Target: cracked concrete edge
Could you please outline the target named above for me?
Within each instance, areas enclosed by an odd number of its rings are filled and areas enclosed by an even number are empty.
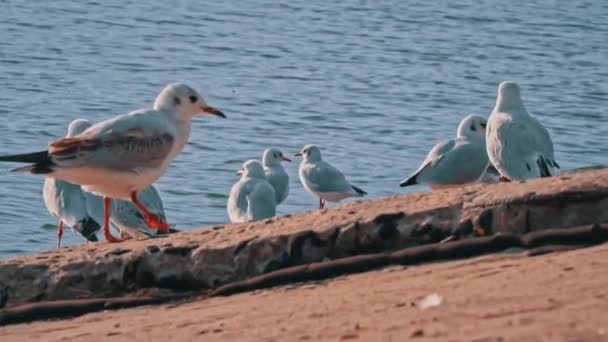
[[[50,258],[62,261],[49,264],[42,259],[32,263],[32,258],[16,258],[0,263],[0,307],[44,300],[119,296],[148,288],[164,288],[176,291],[215,287],[290,266],[367,253],[392,250],[404,247],[436,242],[454,233],[462,237],[473,234],[473,228],[481,227],[488,233],[504,232],[519,233],[543,229],[580,226],[600,222],[608,222],[608,169],[562,175],[553,182],[542,180],[519,184],[477,185],[449,190],[461,200],[451,200],[444,206],[437,202],[427,210],[408,211],[386,206],[383,199],[356,204],[373,212],[365,218],[355,218],[336,224],[323,221],[324,216],[316,217],[312,225],[322,225],[321,229],[311,226],[287,233],[279,231],[269,236],[254,236],[221,246],[205,245],[191,237],[185,242],[175,245],[168,243],[159,246],[148,243],[133,244],[131,249],[118,247],[106,252],[101,251],[89,257],[75,254],[65,258],[54,256]],[[311,213],[281,220],[284,228],[292,221],[314,215]],[[394,198],[396,202],[424,198],[419,195],[405,195]],[[437,201],[441,200],[441,191],[427,196],[435,196]],[[338,207],[329,211],[348,210]],[[268,220],[270,226],[278,223]]]

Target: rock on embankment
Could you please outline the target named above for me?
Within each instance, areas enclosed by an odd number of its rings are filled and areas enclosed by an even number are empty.
[[[47,300],[125,295],[141,289],[158,287],[179,290],[210,288],[289,266],[359,254],[388,250],[438,241],[453,233],[464,236],[472,234],[474,228],[482,228],[487,232],[511,232],[520,233],[551,228],[564,228],[608,221],[608,168],[564,174],[557,177],[521,183],[495,184],[479,184],[436,191],[351,203],[316,212],[310,212],[253,223],[227,225],[181,233],[162,238],[113,244],[100,243],[88,248],[83,245],[0,261],[0,308],[17,304]]]

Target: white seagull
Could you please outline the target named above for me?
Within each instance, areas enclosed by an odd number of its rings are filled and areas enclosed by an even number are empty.
[[[35,153],[5,156],[0,156],[0,161],[24,162],[33,164],[14,170],[35,173],[81,185],[84,190],[104,197],[104,235],[109,242],[122,241],[111,235],[109,228],[109,213],[110,199],[131,200],[141,211],[148,227],[162,231],[167,231],[169,226],[147,210],[138,200],[138,193],[149,186],[164,174],[169,164],[181,151],[189,138],[192,118],[197,115],[209,114],[225,117],[222,112],[206,104],[202,97],[192,88],[183,84],[170,84],[161,91],[151,109],[143,109],[120,115],[108,120],[97,123],[78,135],[52,142],[48,150]]]
[[[285,157],[281,151],[275,148],[266,149],[263,154],[263,160],[264,170],[267,180],[273,187],[275,191],[277,205],[283,202],[286,198],[289,192],[289,177],[285,170],[281,164],[282,161],[286,161],[291,162],[291,159]]]
[[[113,200],[111,206],[111,212],[110,221],[121,233],[121,235],[126,234],[134,238],[156,235],[157,231],[149,229],[141,212],[131,201],[121,200]],[[160,221],[166,223],[166,216],[160,195],[154,186],[149,186],[140,193],[138,197],[139,201],[145,206],[148,211],[158,217]]]
[[[521,99],[519,86],[513,82],[502,82],[499,86],[496,104],[489,118],[486,134],[487,151],[490,161],[500,173],[502,181],[515,180],[523,180],[540,177],[550,177],[555,173],[554,169],[560,167],[555,160],[553,144],[549,133],[539,122],[528,113]]]
[[[427,184],[433,187],[447,185],[460,184],[477,181],[485,172],[489,164],[485,143],[486,119],[475,115],[468,115],[459,123],[456,138],[438,144],[433,147],[417,171],[400,183],[402,187],[418,184]]]
[[[233,185],[228,199],[227,208],[230,219],[232,223],[256,221],[272,217],[276,215],[276,195],[272,186],[266,179],[263,166],[258,160],[249,160],[244,163],[242,169],[237,173],[242,176],[239,181]]]
[[[51,215],[58,219],[58,228],[57,235],[58,237],[57,248],[61,248],[61,241],[63,234],[63,225],[65,224],[88,241],[97,242],[96,232],[100,230],[103,222],[103,200],[99,197],[82,190],[81,186],[53,178],[46,177],[43,188],[43,199],[46,206]],[[68,128],[67,138],[75,136],[81,133],[92,125],[89,121],[82,119],[78,119],[71,122]]]
[[[324,209],[325,201],[336,202],[348,197],[362,197],[368,193],[359,188],[354,186],[348,182],[343,174],[337,169],[328,163],[322,160],[319,148],[315,145],[306,145],[299,153],[294,156],[304,156],[299,168],[299,176],[302,183],[306,190],[315,196],[319,198],[319,208]]]

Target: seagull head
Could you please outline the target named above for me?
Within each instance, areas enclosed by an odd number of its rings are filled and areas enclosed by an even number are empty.
[[[299,152],[294,155],[297,156],[301,156],[307,161],[320,161],[321,159],[321,154],[320,150],[317,146],[313,144],[309,144],[309,145],[304,146],[304,148]]]
[[[266,149],[263,154],[263,165],[268,167],[276,165],[280,165],[281,161],[286,161],[291,162],[291,159],[288,158],[284,156],[282,152],[278,149],[274,148],[269,148],[271,149]]]
[[[511,109],[520,109],[524,108],[520,93],[520,87],[514,82],[509,81],[505,81],[500,84],[498,88],[496,105],[495,107],[495,111],[505,111]]]
[[[260,178],[265,179],[265,175],[264,170],[262,163],[257,160],[252,159],[245,162],[242,167],[237,173],[239,175],[243,178]]]
[[[166,86],[157,97],[154,104],[154,109],[159,110],[168,110],[168,111],[180,114],[182,119],[188,119],[198,115],[214,115],[224,118],[226,117],[220,110],[208,105],[197,91],[184,84],[174,83]]]
[[[481,116],[473,115],[468,115],[461,121],[458,127],[457,132],[457,137],[481,137],[485,139],[487,120]]]
[[[68,132],[66,136],[67,138],[76,136],[82,133],[90,127],[93,125],[87,120],[83,119],[76,119],[71,122],[68,127]]]

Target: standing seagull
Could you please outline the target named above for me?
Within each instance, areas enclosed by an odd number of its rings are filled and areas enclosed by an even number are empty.
[[[275,148],[266,149],[263,154],[263,162],[265,175],[267,180],[273,187],[275,191],[277,205],[283,202],[286,198],[289,192],[289,177],[281,164],[282,161],[286,161],[291,162],[291,159],[285,157],[281,151]]]
[[[554,150],[552,141],[548,132],[536,119],[529,115],[521,99],[519,86],[513,82],[502,82],[499,86],[495,108],[489,117],[486,135],[487,151],[490,161],[500,173],[502,181],[515,180],[523,180],[540,177],[551,177],[554,173],[554,168],[559,168],[554,156]]]
[[[131,201],[119,200],[113,200],[111,206],[111,213],[110,220],[113,226],[120,231],[122,236],[125,233],[133,238],[144,237],[150,235],[156,235],[156,231],[149,229],[143,216],[140,211]],[[139,201],[145,206],[148,211],[158,217],[161,222],[165,223],[167,222],[162,201],[158,192],[155,187],[151,185],[140,193],[138,197]]]
[[[319,197],[319,209],[324,209],[325,201],[336,202],[348,197],[361,197],[367,194],[365,191],[350,184],[342,173],[330,164],[322,160],[319,148],[315,145],[306,145],[299,153],[294,156],[304,156],[299,168],[299,176],[302,183],[306,190],[315,196]]]
[[[34,164],[19,168],[13,171],[25,171],[82,185],[84,190],[104,197],[104,235],[109,242],[122,241],[111,235],[109,228],[109,207],[111,198],[130,200],[140,209],[148,226],[153,229],[167,231],[169,226],[147,210],[138,200],[138,193],[149,186],[164,174],[169,164],[181,151],[189,138],[192,118],[197,115],[209,114],[225,117],[222,112],[206,104],[202,97],[192,88],[183,84],[170,84],[163,89],[155,100],[153,108],[138,110],[95,124],[81,134],[52,142],[48,150],[35,153],[5,156],[0,156],[0,161],[26,162]]]
[[[237,173],[241,175],[241,179],[232,187],[228,201],[227,207],[229,216],[232,223],[256,221],[272,217],[276,215],[276,195],[272,186],[266,179],[263,166],[258,160],[249,160],[243,164],[242,169]]]
[[[101,198],[82,190],[81,186],[46,176],[43,189],[43,200],[48,210],[54,217],[58,219],[57,244],[57,248],[61,248],[61,241],[63,234],[63,224],[69,226],[73,231],[78,233],[88,241],[97,242],[96,232],[100,230],[103,219],[103,202]],[[68,128],[67,138],[75,136],[83,132],[92,125],[90,121],[79,119],[71,122]]]
[[[416,172],[399,184],[403,187],[418,184],[427,184],[432,187],[442,185],[461,184],[476,181],[484,174],[489,163],[485,143],[486,119],[473,115],[468,115],[459,124],[456,138],[435,145],[431,150]]]

